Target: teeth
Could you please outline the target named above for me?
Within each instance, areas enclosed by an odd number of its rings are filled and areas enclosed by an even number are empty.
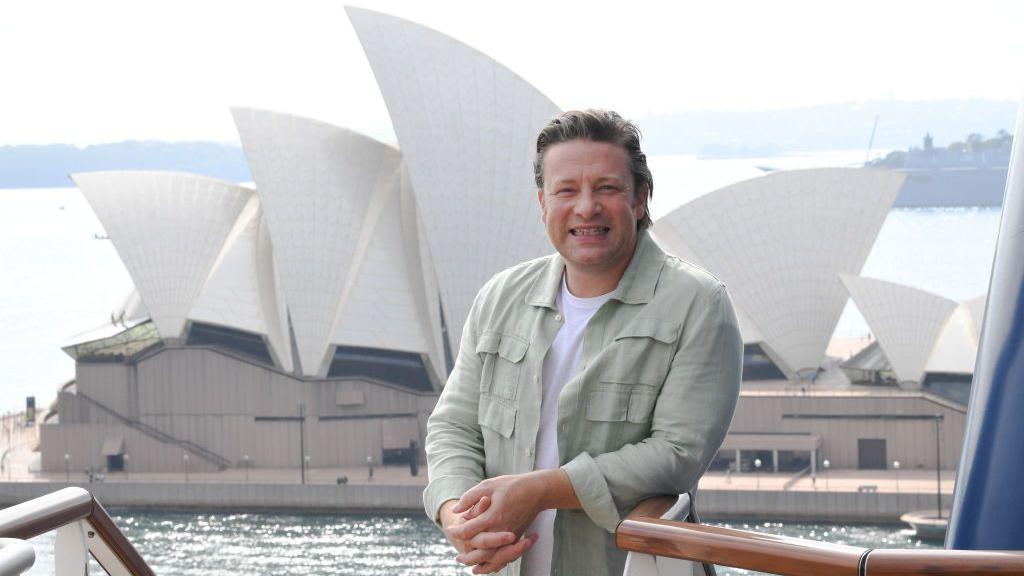
[[[609,229],[605,227],[599,227],[597,228],[579,228],[571,230],[572,234],[576,236],[592,236],[601,235],[605,234]]]

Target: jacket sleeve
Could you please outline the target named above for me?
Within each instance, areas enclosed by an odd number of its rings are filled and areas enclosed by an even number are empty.
[[[736,318],[724,286],[718,283],[697,302],[681,333],[681,339],[653,412],[651,435],[636,444],[628,444],[615,451],[593,456],[585,452],[563,465],[585,512],[595,523],[613,533],[623,514],[644,499],[656,495],[681,494],[694,488],[724,439],[736,405],[740,385],[743,346]]]
[[[484,479],[484,449],[483,438],[478,421],[479,396],[482,361],[476,351],[478,311],[487,285],[477,296],[464,327],[459,351],[455,364],[428,422],[425,443],[429,482],[423,493],[425,512],[435,523],[439,523],[439,511],[442,504],[450,499],[458,499],[468,490]]]

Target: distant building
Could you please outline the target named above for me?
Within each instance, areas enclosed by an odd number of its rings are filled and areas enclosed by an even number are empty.
[[[964,404],[968,402],[986,299],[986,294],[959,303],[922,290],[885,281],[854,276],[844,275],[842,281],[870,327],[877,341],[856,356],[843,363],[843,369],[855,384],[891,383],[905,389],[924,389]]]

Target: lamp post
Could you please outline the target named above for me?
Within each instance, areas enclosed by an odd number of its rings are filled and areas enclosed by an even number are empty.
[[[249,456],[247,453],[243,455],[243,460],[245,471],[245,482],[248,483],[249,481]]]
[[[755,459],[754,462],[756,478],[756,489],[758,490],[760,489],[760,485],[759,481],[760,477],[760,469],[763,462],[759,459]]]
[[[183,456],[185,479],[186,483],[190,482],[189,481],[189,475],[188,470],[189,458],[190,460],[189,454],[185,453]]]
[[[824,473],[826,486],[826,490],[829,491],[829,476],[828,471],[830,467],[830,460],[826,459],[822,461],[822,466],[825,472]]]
[[[305,470],[307,471],[309,470],[310,460],[310,456],[308,455],[304,455],[303,460],[303,465]],[[305,483],[306,476],[306,472],[304,472],[303,475],[303,483]]]
[[[374,475],[373,458],[369,454],[366,458],[368,469],[368,480],[372,480]]]
[[[895,471],[896,477],[896,486],[897,494],[901,493],[900,492],[899,475],[900,463],[897,459],[893,463],[893,467]]]
[[[70,462],[70,456],[67,452],[63,455],[65,467],[66,482],[70,482],[69,472]]]
[[[943,414],[935,414],[935,436],[936,458],[936,496],[937,516],[940,520],[942,517],[941,486],[941,425],[943,418]]]

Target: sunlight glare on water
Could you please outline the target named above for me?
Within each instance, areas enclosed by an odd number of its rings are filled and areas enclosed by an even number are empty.
[[[423,516],[365,516],[337,515],[201,513],[150,511],[114,511],[114,520],[159,576],[296,575],[437,575],[458,573],[461,567],[453,559],[454,553],[439,530]],[[864,547],[908,548],[931,547],[916,540],[911,531],[900,526],[801,524],[743,521],[713,523],[727,527]],[[32,540],[37,552],[37,563],[28,574],[35,575],[53,574],[53,537],[51,533]],[[721,567],[718,572],[721,576],[753,574],[751,572]],[[90,574],[103,574],[97,565]]]

